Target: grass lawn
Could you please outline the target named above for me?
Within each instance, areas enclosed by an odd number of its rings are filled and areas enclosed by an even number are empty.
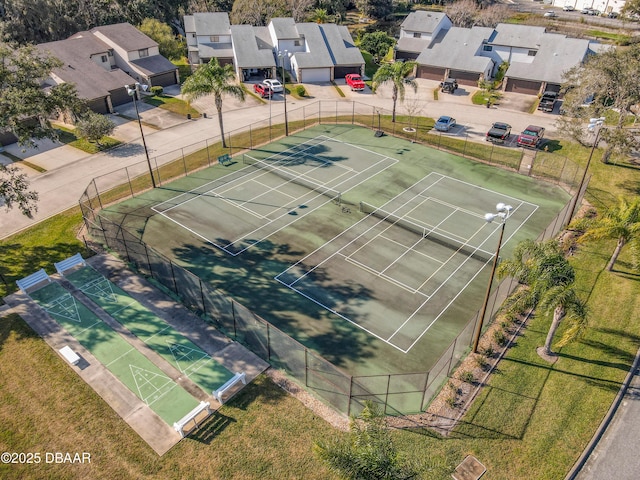
[[[92,154],[112,148],[120,144],[120,141],[111,137],[103,137],[100,141],[100,145],[88,141],[88,140],[77,137],[74,130],[57,124],[55,127],[58,131],[59,139],[61,142],[72,146],[88,153]]]
[[[0,450],[22,452],[91,452],[92,465],[0,465],[0,478],[214,478],[227,479],[336,478],[312,455],[312,441],[342,435],[263,377],[249,386],[197,432],[160,458],[16,315],[0,320]],[[548,366],[535,354],[535,348],[543,343],[550,323],[550,318],[534,317],[453,434],[446,440],[424,428],[393,432],[402,453],[427,459],[431,466],[419,478],[439,480],[450,477],[452,470],[468,454],[473,454],[488,467],[487,479],[562,479],[587,444],[609,407],[632,362],[639,344],[640,276],[631,270],[629,252],[623,252],[613,272],[603,271],[616,242],[608,241],[582,245],[571,259],[578,274],[577,288],[588,301],[591,314],[590,328],[582,340],[561,349],[559,362]],[[7,284],[0,286],[2,296],[15,290],[15,280],[44,266],[50,272],[54,262],[82,250],[83,244],[73,236],[81,218],[76,208],[0,242],[0,271]],[[599,209],[615,202],[618,195],[637,195],[640,170],[632,164],[607,165],[600,163],[601,150],[596,151],[589,171],[594,176],[586,198]],[[560,141],[555,151],[585,165],[591,149]]]
[[[194,118],[198,118],[201,114],[188,103],[180,99],[173,97],[162,95],[155,95],[153,96],[147,96],[143,97],[143,101],[148,104],[161,108],[185,117],[189,114]]]

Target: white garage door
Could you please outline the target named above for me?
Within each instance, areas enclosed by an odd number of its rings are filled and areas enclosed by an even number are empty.
[[[301,69],[301,79],[297,80],[302,83],[327,82],[331,81],[330,80],[330,69],[326,68],[319,69]]]

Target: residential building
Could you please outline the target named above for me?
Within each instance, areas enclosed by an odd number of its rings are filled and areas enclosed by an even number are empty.
[[[221,65],[232,64],[234,57],[232,45],[232,35],[230,27],[229,17],[226,12],[205,12],[184,16],[184,21],[185,33],[188,50],[188,59],[190,64],[196,66],[200,64],[208,63],[212,58],[216,58]]]

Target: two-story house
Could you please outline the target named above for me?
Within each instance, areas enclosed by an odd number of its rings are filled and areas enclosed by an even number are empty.
[[[395,58],[398,60],[415,60],[425,49],[430,47],[438,36],[442,37],[443,34],[452,27],[452,23],[446,13],[425,11],[416,11],[407,16],[400,26],[400,33],[398,41],[395,48]]]
[[[184,16],[184,24],[189,63],[193,66],[201,64],[208,63],[212,58],[216,58],[221,65],[232,64],[234,57],[232,45],[232,35],[230,27],[229,17],[226,12],[204,12]]]

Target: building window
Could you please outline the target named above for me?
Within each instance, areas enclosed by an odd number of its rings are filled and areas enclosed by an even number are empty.
[[[414,32],[413,34],[413,38],[421,38],[421,33],[419,32]]]
[[[149,52],[148,48],[144,48],[146,49],[142,49],[138,50],[138,54],[140,58],[148,57],[149,56]]]
[[[106,55],[102,55],[101,58],[101,62],[103,63],[107,63],[108,61],[108,56]]]
[[[108,55],[109,57],[113,57],[114,53],[113,54],[113,49],[109,49],[108,51]]]
[[[294,46],[300,46],[301,44],[300,40],[294,40]]]
[[[484,45],[483,47],[483,51],[490,52],[492,51],[492,46],[490,45]]]
[[[537,52],[536,50],[529,50],[528,52],[528,56],[536,56]]]
[[[210,42],[215,43],[219,43],[220,41],[220,39],[218,35],[211,35],[210,38]]]

